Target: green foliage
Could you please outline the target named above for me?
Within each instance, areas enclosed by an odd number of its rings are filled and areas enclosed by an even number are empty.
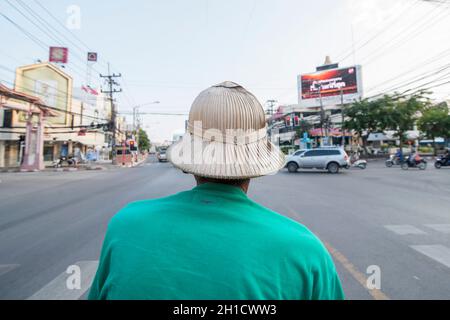
[[[367,146],[367,139],[371,133],[384,131],[391,122],[389,111],[393,104],[393,100],[388,96],[383,96],[385,97],[375,100],[371,100],[366,99],[357,101],[345,109],[345,115],[347,118],[344,124],[344,129],[355,131],[362,139],[364,148],[367,154],[366,144]]]
[[[138,146],[141,151],[147,151],[150,149],[151,145],[150,141],[146,132],[146,131],[140,128],[139,130],[138,139]]]
[[[450,122],[449,109],[446,103],[442,104],[431,106],[423,110],[421,118],[419,119],[417,123],[419,130],[423,132],[427,137],[432,138],[439,137],[448,138],[450,131]]]
[[[424,97],[423,92],[406,98],[396,94],[392,96],[386,95],[381,98],[374,100],[370,100],[366,99],[358,101],[353,104],[345,110],[345,114],[348,118],[344,124],[346,129],[353,130],[361,136],[365,149],[368,136],[372,133],[388,130],[396,131],[396,134],[400,141],[401,146],[406,139],[406,132],[413,129],[415,123],[418,121],[421,111],[426,109],[430,104],[428,100]]]
[[[394,103],[389,107],[387,108],[386,113],[388,116],[388,120],[385,129],[396,130],[396,135],[400,141],[401,146],[405,140],[406,136],[406,132],[413,129],[415,124],[420,116],[420,112],[428,106],[429,102],[421,95],[414,95],[406,99],[402,98],[393,100]]]
[[[429,138],[433,139],[433,146],[436,155],[436,146],[434,141],[436,137],[448,138],[450,135],[450,122],[449,109],[446,103],[430,106],[424,109],[420,118],[417,123],[419,130],[425,134]]]
[[[296,134],[296,138],[301,138],[305,132],[307,132],[312,129],[312,127],[311,123],[308,122],[303,119],[301,121],[300,119],[299,125],[295,130]]]

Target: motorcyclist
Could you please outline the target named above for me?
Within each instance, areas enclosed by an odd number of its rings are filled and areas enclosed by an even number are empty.
[[[442,158],[443,160],[448,161],[450,160],[450,151],[448,148]]]
[[[400,162],[403,161],[403,155],[402,150],[400,147],[395,154],[395,158],[399,160]]]
[[[414,166],[416,163],[416,152],[414,148],[412,149],[407,161],[408,161],[410,165]]]

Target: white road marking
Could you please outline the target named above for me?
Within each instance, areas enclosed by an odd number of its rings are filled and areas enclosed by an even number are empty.
[[[38,291],[28,298],[28,300],[78,300],[89,288],[95,275],[98,265],[98,261],[80,261],[73,264],[80,267],[81,273],[81,289],[69,289],[67,286],[67,280],[71,275],[66,272],[66,270],[59,275],[54,279]]]
[[[411,245],[410,247],[415,250],[442,264],[450,268],[450,250],[449,248],[442,245],[436,244],[438,245]]]
[[[1,276],[7,273],[20,266],[19,264],[7,264],[5,265],[0,265],[0,276]]]
[[[450,234],[450,224],[426,224],[425,226],[432,229],[436,230],[436,231],[448,234]]]
[[[400,235],[417,234],[425,234],[427,233],[411,225],[385,225],[384,227],[389,230]]]

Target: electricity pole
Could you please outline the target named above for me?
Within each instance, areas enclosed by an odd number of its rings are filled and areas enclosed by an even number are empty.
[[[342,87],[340,90],[341,104],[341,115],[342,117],[341,124],[342,140],[341,145],[342,143],[342,148],[345,149],[345,134],[344,127],[345,121],[344,106],[343,91]]]
[[[319,81],[319,90],[320,108],[320,118],[321,132],[322,138],[321,136],[322,141],[321,142],[322,146],[324,146],[323,144],[324,136],[324,132],[325,114],[322,97],[322,91],[321,93],[322,87],[321,89],[321,84]]]
[[[109,94],[109,98],[111,106],[111,121],[112,139],[111,143],[113,152],[114,155],[114,151],[116,143],[116,117],[117,113],[116,106],[115,106],[113,94],[116,93],[122,92],[122,88],[116,89],[115,87],[120,85],[115,81],[115,78],[120,78],[121,74],[110,73],[110,66],[108,62],[108,75],[104,75],[100,74],[100,78],[105,78],[105,80],[109,88],[109,90],[101,90],[102,94],[103,93]]]

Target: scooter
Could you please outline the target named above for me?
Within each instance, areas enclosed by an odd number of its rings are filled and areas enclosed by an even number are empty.
[[[403,170],[407,170],[410,168],[418,168],[421,170],[425,170],[427,166],[427,162],[426,160],[421,158],[422,159],[418,160],[414,159],[413,161],[409,161],[408,159],[402,162],[401,167]]]
[[[358,156],[357,154],[350,157],[349,166],[347,166],[347,170],[348,169],[351,167],[356,167],[362,169],[366,169],[367,165],[367,161],[362,159],[359,159],[359,154]]]
[[[396,156],[397,155],[392,154],[385,162],[386,167],[392,167],[394,165],[399,165],[401,164],[401,160],[400,157]]]
[[[436,169],[439,169],[444,166],[450,166],[450,158],[445,156],[441,156],[437,157],[435,162],[434,165]]]
[[[61,156],[61,157],[55,160],[54,160],[53,164],[52,164],[54,168],[58,168],[62,167],[64,161],[67,161],[67,158],[65,156]]]
[[[60,168],[62,167],[64,162],[67,162],[68,165],[76,167],[78,163],[77,158],[76,158],[72,156],[67,157],[65,156],[61,156],[61,157],[54,161],[53,164],[52,164],[54,168]]]

